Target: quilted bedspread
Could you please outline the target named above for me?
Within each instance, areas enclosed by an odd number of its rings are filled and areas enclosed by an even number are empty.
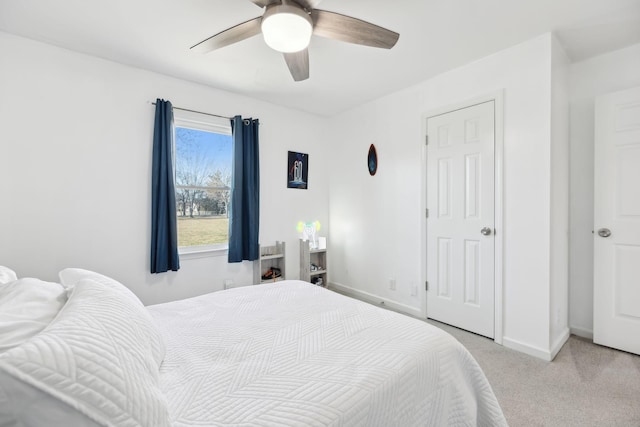
[[[416,319],[370,305],[300,281],[285,281],[272,284],[233,289],[175,302],[147,307],[162,333],[167,353],[160,369],[160,386],[166,395],[172,424],[176,426],[385,426],[503,426],[506,422],[498,403],[482,371],[467,350],[452,337],[439,329]]]

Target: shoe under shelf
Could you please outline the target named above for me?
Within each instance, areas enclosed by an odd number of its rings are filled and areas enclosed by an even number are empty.
[[[261,284],[281,281],[286,279],[286,257],[285,242],[276,241],[276,244],[271,246],[259,246],[260,255],[259,259],[254,262],[254,284]],[[265,278],[266,273],[277,270],[278,270],[280,275],[276,277],[272,276]]]

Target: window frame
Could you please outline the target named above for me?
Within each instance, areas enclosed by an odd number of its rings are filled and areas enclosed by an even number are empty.
[[[174,109],[173,138],[173,147],[174,157],[173,161],[174,177],[174,182],[177,182],[176,176],[177,172],[176,165],[177,156],[176,143],[176,128],[185,128],[207,132],[232,136],[232,130],[230,120],[220,117],[192,111],[178,110]],[[205,245],[183,246],[178,246],[178,253],[182,258],[187,259],[227,255],[229,246],[228,239],[226,243]],[[177,196],[178,185],[176,183],[175,190]],[[233,170],[233,159],[230,166]]]

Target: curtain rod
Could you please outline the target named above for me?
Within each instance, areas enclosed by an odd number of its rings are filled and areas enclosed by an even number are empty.
[[[207,115],[210,116],[222,118],[231,120],[232,118],[233,117],[229,117],[210,113],[202,112],[194,110],[188,109],[172,106],[173,109],[201,114]],[[151,102],[149,103],[155,106],[157,102]]]

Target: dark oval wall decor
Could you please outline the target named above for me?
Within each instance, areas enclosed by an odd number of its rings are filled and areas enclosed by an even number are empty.
[[[377,171],[377,152],[375,147],[372,143],[369,149],[367,160],[368,168],[368,169],[371,176],[375,175]]]

